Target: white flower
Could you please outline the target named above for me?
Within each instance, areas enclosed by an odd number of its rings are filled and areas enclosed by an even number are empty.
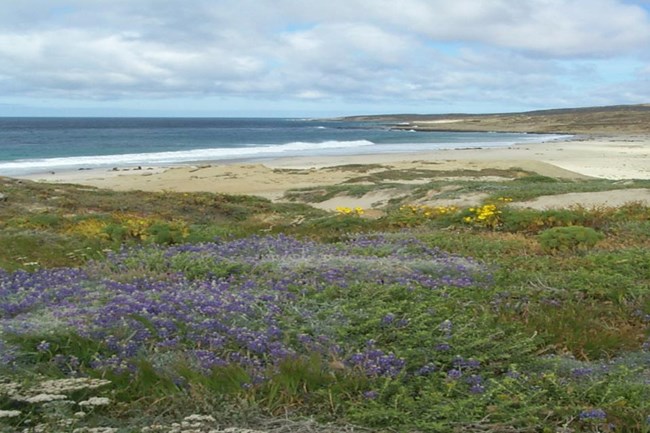
[[[67,397],[61,394],[51,394],[42,393],[28,397],[22,396],[17,396],[13,397],[17,400],[22,401],[29,403],[42,403],[60,400],[65,400]]]
[[[105,397],[92,397],[87,400],[83,401],[79,403],[79,406],[101,406],[110,404],[110,399]]]
[[[20,388],[20,384],[12,382],[7,382],[9,383],[0,383],[0,395],[1,395],[5,394],[10,396],[16,394],[17,392]]]
[[[224,433],[264,433],[264,432],[256,430],[234,427],[230,427],[223,430]]]
[[[215,418],[209,415],[205,415],[193,414],[184,418],[184,421],[191,422],[216,422]]]
[[[108,427],[99,427],[91,428],[84,427],[80,428],[73,429],[73,433],[115,433],[118,431],[116,428]]]
[[[21,412],[17,410],[0,410],[0,418],[9,418],[16,417],[21,415]]]
[[[39,392],[48,393],[62,393],[76,391],[86,389],[93,389],[112,383],[107,380],[87,378],[71,378],[69,379],[60,379],[41,382],[36,388]]]

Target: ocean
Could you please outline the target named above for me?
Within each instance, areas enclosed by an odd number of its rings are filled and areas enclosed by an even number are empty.
[[[564,136],[509,133],[476,133],[420,132],[393,130],[386,124],[329,120],[262,118],[0,118],[0,176],[11,176],[82,169],[139,166],[167,166],[196,163],[221,162],[237,160],[256,161],[280,157],[422,152],[439,149],[462,148],[506,147],[516,143],[531,143],[560,139]]]

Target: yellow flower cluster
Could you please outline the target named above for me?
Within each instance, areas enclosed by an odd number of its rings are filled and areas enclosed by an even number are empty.
[[[444,215],[452,214],[458,211],[458,207],[454,206],[432,206],[413,204],[408,204],[400,207],[400,212],[411,214],[415,216],[421,216],[427,218],[433,218]]]
[[[77,222],[72,226],[68,230],[69,233],[82,235],[82,236],[90,238],[100,237],[101,238],[108,238],[108,234],[106,232],[107,222],[94,218],[89,218]]]
[[[183,238],[187,237],[189,233],[189,228],[186,222],[179,219],[175,219],[171,221],[164,221],[157,218],[141,216],[136,214],[118,212],[111,215],[110,221],[94,218],[88,218],[77,222],[66,229],[68,233],[81,235],[90,238],[98,238],[111,239],[109,226],[116,226],[121,228],[124,232],[127,239],[148,240],[155,234],[153,231],[156,225],[162,225],[169,231],[174,233],[176,237]]]
[[[474,223],[480,225],[494,228],[498,226],[500,222],[500,217],[498,216],[502,213],[495,204],[487,204],[482,206],[474,208],[469,208],[469,212],[473,215],[464,217],[463,221],[470,224]]]
[[[129,235],[131,238],[145,240],[148,236],[148,228],[156,222],[155,219],[138,216],[140,215],[125,213],[115,213],[113,216],[118,222],[128,230]]]
[[[360,216],[364,214],[364,209],[360,207],[351,208],[347,207],[340,206],[335,208],[335,209],[340,215],[349,216]]]

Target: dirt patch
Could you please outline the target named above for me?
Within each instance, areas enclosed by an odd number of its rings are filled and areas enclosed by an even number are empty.
[[[478,192],[476,193],[470,193],[451,198],[437,198],[433,197],[421,199],[415,203],[434,207],[443,206],[470,207],[480,205],[490,194]]]
[[[628,203],[635,202],[639,202],[646,206],[650,206],[650,189],[642,188],[637,189],[622,189],[597,192],[571,193],[555,195],[541,196],[533,200],[522,202],[511,203],[510,206],[517,208],[530,208],[540,210],[555,208],[564,208],[572,206],[581,206],[589,208],[598,207],[619,207]]]

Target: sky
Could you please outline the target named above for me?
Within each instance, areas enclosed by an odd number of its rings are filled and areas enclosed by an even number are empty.
[[[0,0],[0,116],[118,116],[307,117],[394,113],[480,113],[607,105],[650,103],[650,0],[67,0]]]

